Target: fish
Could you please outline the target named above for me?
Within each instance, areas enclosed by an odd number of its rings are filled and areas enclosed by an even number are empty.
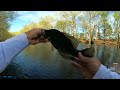
[[[43,36],[46,40],[47,38],[49,42],[50,41],[53,46],[57,49],[59,54],[64,58],[70,59],[76,57],[78,57],[78,53],[81,52],[83,56],[89,57],[93,57],[95,52],[95,51],[94,47],[87,48],[82,50],[77,50],[77,47],[79,43],[78,40],[66,33],[62,32],[58,31],[60,30],[54,29],[50,29],[48,30],[44,30],[44,32]]]

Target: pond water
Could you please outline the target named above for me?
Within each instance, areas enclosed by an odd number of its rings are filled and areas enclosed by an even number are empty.
[[[1,75],[11,76],[15,78],[26,79],[82,79],[82,76],[80,72],[70,64],[71,60],[67,60],[61,57],[55,48],[49,42],[45,44],[40,44],[34,45],[29,46],[23,50],[20,54],[15,57],[15,58],[11,63],[6,69],[5,71],[0,74]],[[96,51],[95,55],[101,62],[101,63],[110,68],[111,67],[113,63],[120,63],[120,49],[116,47],[118,46],[102,45],[95,45],[95,49]],[[78,49],[81,50],[87,47],[89,47],[89,45],[85,44],[79,44]]]

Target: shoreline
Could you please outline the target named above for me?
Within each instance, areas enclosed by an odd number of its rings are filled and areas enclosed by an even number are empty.
[[[107,41],[100,40],[96,40],[92,42],[94,42],[94,44],[101,45],[101,44],[106,45],[114,45],[118,46],[120,45],[116,42],[118,41],[109,41],[105,40]],[[88,44],[89,43],[85,40],[79,40],[80,43],[84,43]]]

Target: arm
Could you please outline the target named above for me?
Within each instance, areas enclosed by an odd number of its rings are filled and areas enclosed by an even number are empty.
[[[0,71],[1,73],[4,69],[5,71],[5,69],[12,59],[18,54],[25,48],[27,47],[29,42],[28,41],[27,37],[25,33],[18,35],[3,42],[0,42]]]
[[[17,53],[18,54],[25,48],[30,44],[30,45],[34,45],[40,43],[44,43],[48,41],[46,40],[42,37],[42,34],[45,32],[41,29],[37,28],[33,29],[28,31],[28,32],[18,35],[3,42],[0,42],[0,74],[4,69],[5,71],[5,69],[14,57],[16,57]]]
[[[93,75],[93,79],[120,79],[120,75],[118,73],[114,72],[113,72],[109,69],[107,69],[104,65],[100,64],[102,65],[100,67],[94,76]]]

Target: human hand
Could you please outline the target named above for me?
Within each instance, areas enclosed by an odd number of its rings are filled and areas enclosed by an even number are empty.
[[[44,30],[39,28],[35,28],[27,32],[26,33],[29,43],[29,44],[34,45],[40,43],[45,43],[49,40],[46,40],[46,39],[42,37],[42,35],[44,32]]]
[[[97,58],[93,57],[92,58],[84,57],[79,51],[78,57],[75,57],[75,58],[71,64],[76,68],[79,70],[80,70],[80,71],[83,75],[85,79],[92,79],[94,75],[95,75],[99,68],[101,64],[99,60]]]

